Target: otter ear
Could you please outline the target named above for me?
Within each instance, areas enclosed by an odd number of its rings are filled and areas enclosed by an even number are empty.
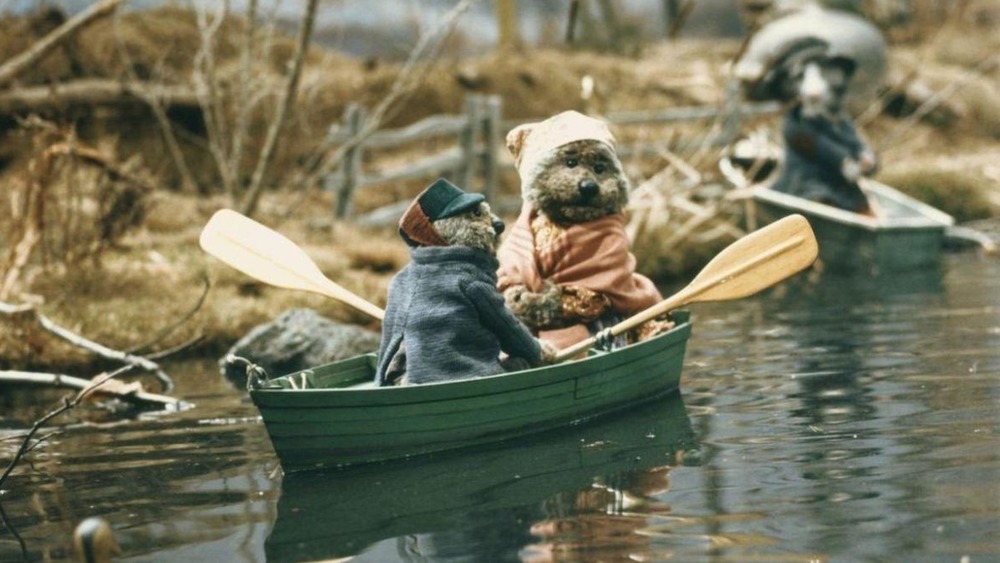
[[[537,124],[535,123],[528,123],[516,127],[509,132],[506,137],[506,144],[509,151],[514,158],[516,162],[520,161],[521,155],[525,141]]]

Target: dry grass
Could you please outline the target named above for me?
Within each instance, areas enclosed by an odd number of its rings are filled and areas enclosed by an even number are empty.
[[[254,326],[269,321],[287,309],[307,306],[330,318],[378,329],[371,319],[323,296],[264,286],[203,253],[196,242],[200,230],[216,207],[182,194],[162,194],[145,227],[129,235],[117,249],[104,253],[100,265],[52,269],[34,274],[20,298],[40,301],[39,310],[56,322],[89,338],[115,348],[126,349],[141,345],[188,313],[199,301],[206,277],[212,285],[198,314],[156,346],[155,350],[169,348],[201,335],[205,338],[189,353],[219,354]],[[407,259],[405,245],[390,231],[370,232],[339,224],[332,229],[310,229],[305,221],[282,225],[281,231],[301,245],[329,278],[367,299],[383,307],[389,279]],[[12,326],[0,332],[0,367],[78,368],[92,363],[95,359],[32,326]],[[274,207],[276,196],[268,196],[265,207]],[[276,217],[266,215],[260,220],[276,224]]]
[[[165,348],[204,334],[196,354],[220,353],[254,325],[269,321],[290,307],[311,307],[330,318],[375,327],[370,319],[324,297],[264,286],[204,255],[197,246],[198,234],[212,212],[224,205],[196,120],[173,116],[183,128],[180,141],[194,173],[210,193],[201,195],[162,189],[151,197],[144,221],[94,262],[71,268],[36,269],[27,276],[19,298],[40,303],[40,310],[61,324],[112,347],[127,348],[143,343],[187,312],[198,300],[206,274],[212,285],[205,304],[194,318],[157,346]],[[587,110],[596,113],[718,103],[721,96],[723,65],[736,52],[736,43],[687,42],[649,46],[639,59],[547,49],[501,52],[466,61],[442,60],[431,70],[425,83],[408,97],[388,125],[393,128],[438,113],[459,113],[466,92],[502,95],[505,118],[541,118],[571,107],[583,109],[579,82],[585,74],[595,78],[596,93]],[[965,220],[999,212],[982,196],[1000,192],[994,179],[999,125],[997,73],[977,77],[955,97],[964,110],[960,120],[946,131],[925,123],[917,124],[884,153],[883,179]],[[283,213],[300,195],[277,191],[264,196],[258,218],[300,244],[330,278],[378,305],[384,305],[389,278],[409,260],[407,250],[392,228],[372,231],[330,221],[333,203],[329,194],[310,194],[288,218]],[[394,64],[371,64],[316,49],[309,54],[294,118],[274,170],[287,174],[352,100],[371,107],[385,95],[400,67]],[[197,32],[190,14],[172,7],[154,11],[128,13],[118,20],[136,75],[184,78],[191,72]],[[169,188],[177,182],[156,124],[148,115],[134,113],[81,119],[79,136],[86,142],[98,140],[119,148],[123,162],[133,150],[161,184]],[[667,250],[663,245],[676,231],[679,214],[642,233],[634,242],[640,270],[661,281],[685,279],[729,240],[694,236]],[[108,28],[96,26],[80,36],[73,51],[59,50],[40,64],[28,82],[70,78],[79,70],[101,76],[123,77],[123,61]],[[31,327],[0,324],[0,366],[69,368],[92,362],[92,358]],[[921,76],[940,88],[981,61],[984,52],[998,47],[995,33],[947,36],[938,43],[932,63],[921,67]],[[359,211],[415,196],[432,179],[365,188],[354,201]],[[0,141],[0,159],[11,163],[0,174],[0,183],[17,181],[34,153],[8,133]],[[621,128],[615,133],[624,141],[662,141],[682,132],[688,137],[705,130],[704,123],[681,127]],[[25,20],[0,20],[0,60],[19,50],[35,32]],[[257,69],[278,80],[290,43],[279,38]],[[431,147],[413,147],[364,163],[367,171],[418,157]],[[679,155],[694,165],[709,183],[714,182],[716,151]],[[896,130],[901,121],[880,116],[865,129],[874,142]],[[630,160],[626,164],[638,181],[665,167],[663,160]],[[230,54],[243,25],[236,20],[223,27],[219,54]],[[509,168],[501,173],[504,195],[518,194],[516,174]],[[969,151],[977,154],[976,166],[948,166]],[[223,72],[236,77],[231,60],[222,60]],[[922,60],[910,46],[904,46],[904,55]]]
[[[996,190],[994,182],[973,171],[944,169],[925,164],[905,167],[905,169],[891,169],[879,175],[879,180],[900,190],[951,215],[960,223],[994,216],[998,212],[985,195]]]

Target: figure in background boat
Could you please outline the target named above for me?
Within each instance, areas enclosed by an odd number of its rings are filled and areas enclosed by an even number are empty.
[[[537,366],[553,358],[556,350],[539,342],[505,305],[504,300],[496,288],[498,263],[495,254],[503,224],[491,211],[482,194],[465,192],[444,179],[439,179],[422,192],[409,207],[400,220],[399,233],[411,248],[411,262],[396,275],[390,284],[376,371],[377,385],[415,384],[492,375],[511,370]],[[501,363],[501,351],[507,356]]]
[[[857,131],[848,110],[858,110],[866,106],[882,82],[886,66],[887,48],[881,31],[862,17],[851,13],[809,5],[803,8],[782,12],[755,32],[734,70],[750,100],[777,100],[791,105],[783,118],[784,160],[780,176],[772,189],[860,213],[870,213],[870,203],[858,185],[860,179],[877,171],[877,160],[875,154]]]
[[[568,110],[538,123],[523,124],[507,134],[507,144],[520,175],[523,204],[521,214],[500,249],[499,287],[512,311],[543,339],[561,350],[663,300],[653,282],[635,271],[636,260],[631,253],[623,211],[628,199],[629,183],[615,149],[615,138],[603,121]],[[637,328],[617,345],[643,339],[673,326],[669,321],[652,320]]]
[[[858,133],[850,117],[844,109],[844,99],[855,68],[855,62],[845,56],[828,56],[828,42],[813,38],[806,38],[793,44],[787,56],[778,63],[787,76],[780,81],[788,90],[787,94],[794,102],[783,118],[784,159],[779,177],[773,185],[773,189],[857,213],[871,214],[870,204],[859,184],[860,178],[872,175],[877,169],[876,155]]]

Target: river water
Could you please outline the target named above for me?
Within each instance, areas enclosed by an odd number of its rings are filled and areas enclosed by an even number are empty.
[[[282,476],[263,427],[243,393],[219,377],[212,361],[172,366],[180,394],[197,406],[181,413],[109,418],[81,409],[13,475],[0,499],[9,528],[0,530],[0,561],[69,559],[72,528],[84,517],[99,515],[111,522],[126,561],[297,561],[357,556],[356,561],[504,561],[821,560],[1000,561],[1000,262],[965,253],[946,256],[940,270],[875,279],[805,275],[765,294],[736,302],[693,306],[694,328],[679,394],[614,416],[509,444],[435,458],[328,473]],[[0,460],[9,458],[18,441],[2,439],[24,431],[45,409],[18,406],[36,398],[6,392],[0,403]]]

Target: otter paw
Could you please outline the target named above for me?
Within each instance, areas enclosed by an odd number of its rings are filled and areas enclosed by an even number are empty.
[[[542,292],[531,292],[524,286],[518,285],[508,288],[504,293],[505,302],[514,314],[526,324],[533,328],[543,328],[551,326],[554,322],[560,318],[562,311],[562,304],[557,291],[553,292],[547,288]]]
[[[556,362],[556,358],[560,351],[555,345],[548,341],[539,339],[538,341],[541,348],[541,365],[550,365]]]

